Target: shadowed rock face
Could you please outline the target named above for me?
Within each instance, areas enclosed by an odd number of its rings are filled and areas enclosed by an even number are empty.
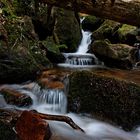
[[[15,123],[17,119],[21,114],[20,115],[20,110],[19,112],[15,110],[11,109],[12,110],[5,109],[1,109],[0,107],[0,140],[9,140],[9,138],[12,140],[18,140],[17,137],[17,136],[13,128],[15,125]]]
[[[140,101],[140,86],[138,86],[130,82],[126,82],[121,80],[95,74],[91,72],[86,71],[82,71],[80,72],[74,72],[74,73],[70,75],[70,81],[68,98],[69,108],[70,111],[79,112],[83,112],[90,113],[100,119],[115,123],[116,124],[123,127],[124,129],[129,130],[133,128],[136,125],[140,124],[140,120],[139,119],[140,113],[139,108],[140,104],[139,99]]]

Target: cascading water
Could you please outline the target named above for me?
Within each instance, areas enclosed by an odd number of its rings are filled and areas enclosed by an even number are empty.
[[[25,94],[26,94],[30,95],[33,101],[33,105],[29,108],[23,108],[26,109],[34,109],[38,111],[39,112],[47,114],[49,113],[54,114],[64,114],[70,117],[83,129],[84,129],[85,133],[80,133],[82,132],[75,131],[66,124],[64,123],[49,121],[50,126],[52,131],[52,135],[51,140],[78,140],[140,140],[140,135],[139,137],[140,132],[139,128],[132,132],[126,132],[119,128],[110,125],[106,123],[95,120],[88,117],[84,117],[84,116],[72,113],[70,113],[66,114],[66,110],[67,100],[65,92],[61,90],[47,89],[42,89],[38,84],[34,83],[32,83],[32,88],[26,88],[26,84],[25,86],[19,86],[21,85],[15,86],[18,88],[16,89],[14,85],[15,89]],[[1,95],[0,97],[0,101],[1,99],[5,106],[5,102],[4,97],[3,99]]]
[[[98,59],[94,56],[96,55],[87,53],[89,45],[90,45],[91,41],[91,34],[92,34],[91,32],[82,30],[82,39],[80,44],[77,50],[77,52],[73,53],[63,53],[64,57],[65,55],[66,60],[64,64],[58,64],[58,66],[69,67],[94,67],[92,66],[97,65],[99,64]],[[83,20],[84,19],[81,19],[81,23]]]
[[[76,53],[79,54],[85,54],[88,50],[88,46],[89,46],[91,42],[91,37],[90,39],[91,35],[91,32],[82,30],[82,35],[83,37],[81,42]]]
[[[31,91],[25,90],[18,90],[21,92],[30,96],[33,100],[33,104],[31,108],[32,109],[38,110],[39,112],[42,111],[40,112],[54,113],[52,112],[57,113],[66,113],[67,104],[67,100],[66,96],[64,92],[64,90],[56,89],[41,89],[41,88],[38,84],[34,83],[33,82],[33,86]]]

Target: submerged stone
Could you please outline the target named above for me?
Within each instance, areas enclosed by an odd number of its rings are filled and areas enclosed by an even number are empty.
[[[31,97],[22,93],[20,93],[20,92],[13,89],[4,88],[0,90],[0,94],[3,95],[3,96],[5,100],[8,104],[16,105],[20,107],[26,106],[30,106],[32,104],[32,100]]]
[[[105,76],[98,75],[88,71],[82,71],[78,72],[73,72],[69,77],[69,84],[68,103],[69,109],[70,111],[88,113],[92,114],[95,117],[102,120],[112,122],[126,130],[130,130],[135,126],[140,124],[140,113],[139,109],[140,103],[140,86],[133,83]]]

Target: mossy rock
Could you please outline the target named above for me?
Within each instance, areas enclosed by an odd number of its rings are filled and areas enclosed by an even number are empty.
[[[98,40],[94,42],[91,46],[91,52],[93,52],[96,56],[97,57],[102,61],[106,64],[105,65],[109,66],[110,67],[115,67],[124,69],[128,69],[132,68],[133,64],[134,65],[136,58],[135,53],[136,49],[134,47],[124,44],[112,44],[107,40]]]
[[[42,44],[46,52],[46,55],[49,60],[53,63],[60,63],[64,62],[65,59],[63,55],[61,54],[60,49],[65,49],[68,47],[64,44],[60,45],[56,44],[52,36],[48,37],[45,41],[41,41]]]
[[[86,16],[82,22],[82,29],[86,31],[93,31],[96,30],[99,26],[100,28],[100,26],[103,22],[104,20],[94,16]]]
[[[116,33],[116,36],[118,36],[118,41],[122,43],[125,43],[131,45],[135,45],[133,44],[137,41],[136,37],[138,34],[137,27],[125,24],[123,24],[122,27],[119,28]]]
[[[68,52],[72,52],[76,51],[79,44],[81,40],[81,31],[80,26],[77,19],[76,20],[75,14],[74,12],[67,10],[65,10],[60,8],[56,8],[54,9],[55,13],[54,13],[56,18],[55,19],[56,22],[55,23],[53,34],[57,39],[57,43],[62,44],[67,44],[65,45],[69,48],[62,49],[60,50]]]
[[[93,32],[92,34],[93,40],[103,40],[101,39],[105,40],[103,39],[108,39],[112,42],[115,42],[116,40],[115,36],[114,38],[114,33],[116,32],[121,25],[120,23],[110,20],[105,20],[98,29]]]
[[[139,99],[140,101],[140,86],[133,83],[120,80],[105,76],[98,75],[93,72],[85,71],[81,71],[79,72],[73,72],[69,77],[69,85],[68,102],[68,106],[70,111],[88,113],[92,114],[93,116],[105,121],[108,121],[114,123],[119,126],[120,126],[126,130],[130,130],[135,126],[140,124],[140,119],[139,121],[140,113],[139,108],[140,104]]]

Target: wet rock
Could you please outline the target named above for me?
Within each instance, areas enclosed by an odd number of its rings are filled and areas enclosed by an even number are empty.
[[[75,72],[70,75],[69,80],[69,86],[68,101],[69,111],[88,113],[92,114],[95,117],[102,120],[111,122],[116,124],[126,130],[130,130],[135,126],[140,124],[140,120],[139,119],[140,113],[139,108],[140,104],[139,99],[140,101],[140,86],[133,83],[118,79],[117,78],[98,75],[93,72],[85,71],[81,71],[79,72]]]
[[[105,65],[109,66],[110,67],[115,67],[124,69],[128,69],[133,68],[131,67],[135,64],[136,58],[135,54],[136,50],[135,48],[125,44],[112,44],[107,40],[98,40],[94,42],[91,46],[92,51],[96,56],[98,58],[105,63]]]
[[[8,104],[15,105],[21,107],[26,106],[30,106],[32,103],[32,99],[27,95],[20,93],[20,92],[13,89],[4,88],[0,90],[0,94],[3,95],[4,98],[7,103]]]
[[[62,48],[61,51],[73,52],[77,50],[77,48],[81,40],[81,31],[80,26],[78,22],[78,18],[77,20],[75,13],[73,11],[65,10],[61,8],[54,8],[54,11],[55,21],[53,34],[55,41],[59,44],[67,44],[65,45],[69,48]]]
[[[42,78],[44,79],[40,79],[39,82],[41,85],[43,87],[51,89],[62,89],[63,91],[64,87],[64,83],[63,83],[59,81],[50,81],[46,78]]]
[[[46,53],[47,58],[53,63],[63,63],[65,60],[65,58],[60,51],[60,49],[64,49],[68,47],[67,46],[63,44],[63,45],[56,44],[52,36],[48,37],[45,41],[41,41],[41,45],[43,45],[41,47]]]
[[[136,38],[138,34],[137,27],[125,24],[123,24],[122,27],[121,27],[116,31],[115,36],[118,37],[118,42],[124,43],[127,44],[132,45],[138,40]]]
[[[92,33],[93,40],[97,40],[108,39],[112,42],[116,42],[116,37],[115,39],[114,34],[118,29],[121,25],[120,23],[113,21],[109,20],[105,20],[101,26],[96,30]]]
[[[49,124],[44,120],[43,120],[33,113],[28,111],[24,111],[18,120],[16,124],[16,129],[15,127],[18,136],[20,140],[49,140],[50,136],[51,136],[51,132],[49,126]]]
[[[82,29],[85,31],[93,31],[100,27],[100,26],[103,22],[104,20],[96,17],[94,16],[86,16],[82,23]]]
[[[40,78],[39,76],[38,82],[41,86],[42,87],[52,89],[57,89],[64,90],[65,88],[65,84],[66,76],[68,72],[63,72],[58,70],[52,69],[54,70],[47,70],[41,73]]]

